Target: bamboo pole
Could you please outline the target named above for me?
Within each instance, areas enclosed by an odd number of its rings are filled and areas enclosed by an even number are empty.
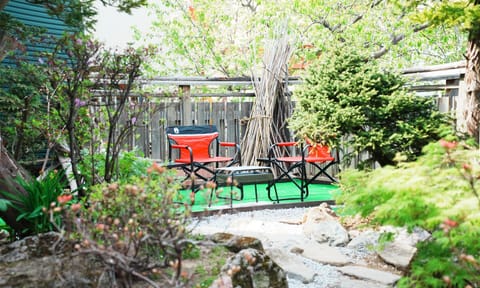
[[[280,31],[279,38],[267,43],[263,60],[263,67],[260,77],[254,73],[252,79],[256,97],[247,126],[245,135],[242,142],[242,161],[244,165],[255,165],[258,158],[267,156],[266,154],[271,144],[275,142],[286,141],[285,137],[289,136],[286,127],[286,119],[291,115],[291,105],[286,92],[283,79],[288,78],[288,74],[287,65],[291,55],[292,50],[287,37],[285,31]]]

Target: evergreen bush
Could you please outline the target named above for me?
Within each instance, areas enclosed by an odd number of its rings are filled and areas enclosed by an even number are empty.
[[[321,56],[320,60],[310,68],[302,86],[294,93],[297,103],[293,114],[289,122],[290,128],[296,131],[298,139],[307,137],[318,142],[327,143],[334,147],[344,146],[350,149],[343,160],[347,160],[362,152],[368,152],[369,158],[365,160],[365,164],[378,162],[381,166],[395,164],[394,159],[397,153],[401,152],[409,159],[413,159],[420,154],[422,147],[431,141],[440,139],[439,128],[442,124],[447,123],[446,115],[439,113],[434,103],[434,99],[414,96],[405,89],[406,82],[401,76],[391,72],[382,70],[374,60],[366,61],[367,57],[346,48],[342,48]]]

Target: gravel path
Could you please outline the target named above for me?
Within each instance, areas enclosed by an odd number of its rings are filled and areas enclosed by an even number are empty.
[[[231,222],[240,219],[251,219],[257,221],[272,221],[273,218],[276,221],[285,221],[298,222],[302,220],[304,215],[309,208],[292,208],[290,209],[269,209],[235,213],[236,214],[226,214],[204,217],[193,223],[192,229],[196,225],[196,227],[206,226],[222,232],[227,232]],[[349,287],[341,283],[344,277],[335,267],[328,265],[324,265],[304,258],[304,263],[317,274],[312,283],[305,284],[298,280],[288,278],[289,288],[316,288],[339,287]],[[344,248],[338,248],[354,263],[361,261],[364,256],[362,253]]]

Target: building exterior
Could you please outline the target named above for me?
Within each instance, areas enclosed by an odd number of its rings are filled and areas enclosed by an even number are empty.
[[[49,14],[44,6],[39,4],[33,4],[24,0],[10,0],[3,10],[1,12],[8,14],[14,19],[15,19],[27,26],[27,29],[35,27],[43,29],[45,33],[42,37],[50,37],[48,36],[60,37],[65,31],[73,31],[73,28],[66,25],[62,20],[55,16]],[[50,49],[48,41],[40,41],[33,43],[21,43],[20,47],[24,47],[27,53],[25,53],[25,60],[33,63],[38,61],[37,53]],[[8,57],[3,60],[3,64],[12,64],[13,58]]]

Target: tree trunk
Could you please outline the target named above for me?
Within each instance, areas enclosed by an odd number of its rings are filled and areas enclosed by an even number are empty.
[[[14,159],[11,158],[7,151],[0,142],[0,191],[5,191],[12,194],[16,194],[20,193],[24,194],[28,193],[19,185],[18,185],[14,179],[18,176],[28,180],[30,177],[24,168],[16,163]],[[0,217],[12,228],[16,231],[20,231],[27,227],[25,223],[17,221],[16,218],[19,216],[17,211],[11,208],[6,211],[0,211]],[[4,198],[2,194],[0,192],[0,198]]]
[[[460,94],[457,104],[457,128],[460,132],[464,132],[473,137],[479,143],[480,101],[480,29],[474,28],[469,33],[468,45],[466,55],[466,68],[465,77],[466,93]],[[479,5],[480,1],[476,0],[474,4]]]
[[[9,0],[0,0],[0,11],[2,11],[7,4],[8,4]]]

